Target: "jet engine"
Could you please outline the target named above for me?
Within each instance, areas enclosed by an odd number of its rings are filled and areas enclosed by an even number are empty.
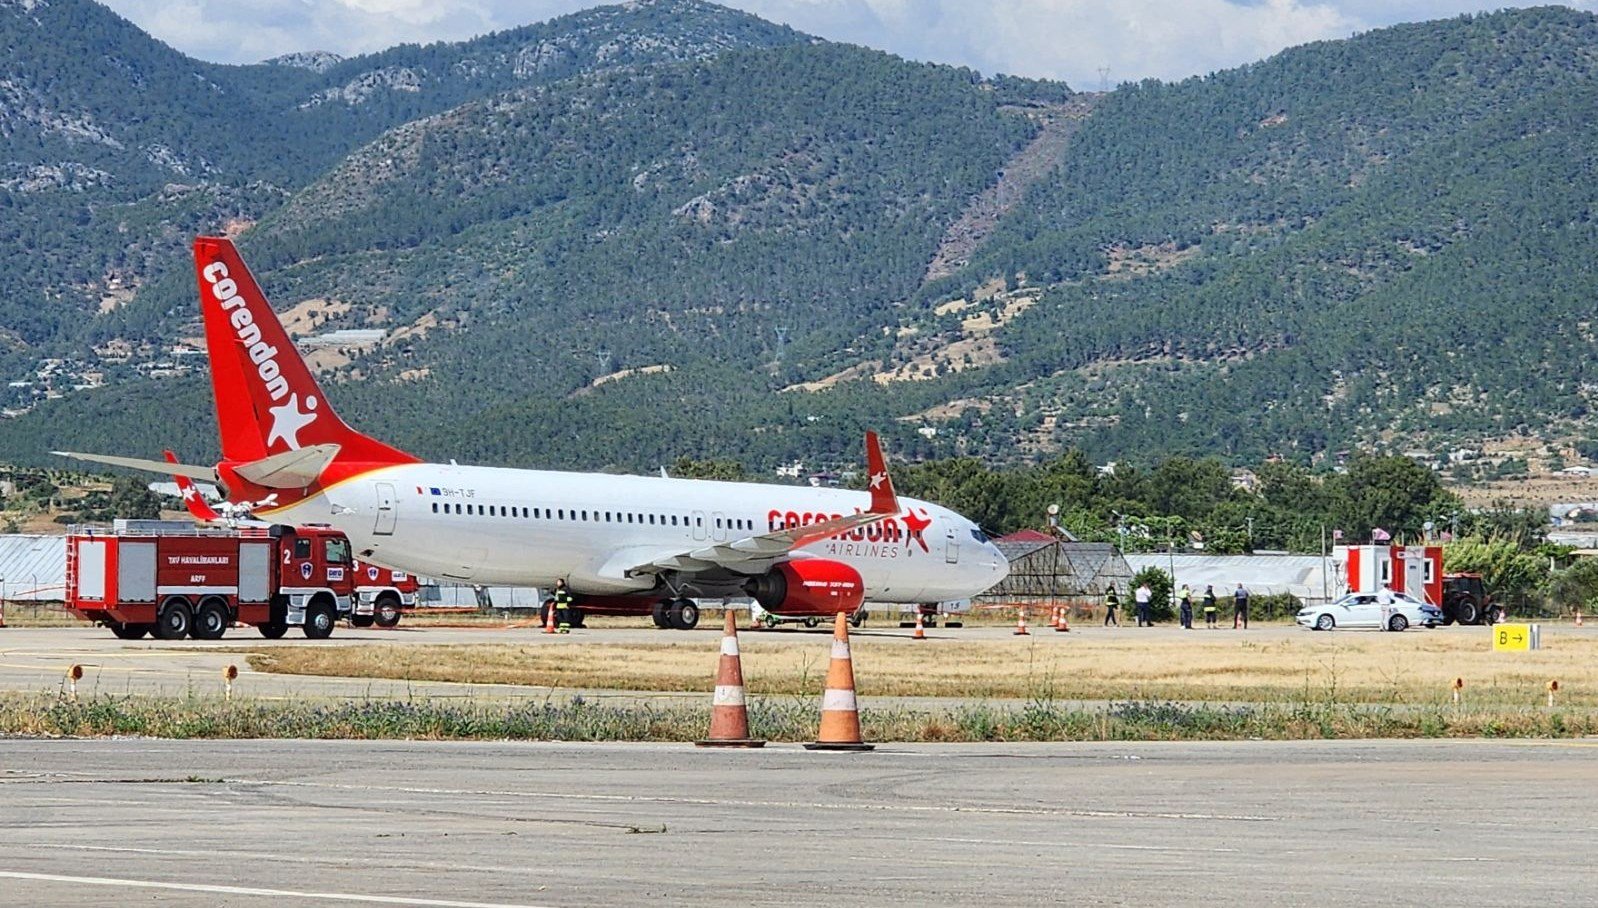
[[[862,604],[865,592],[863,581],[857,570],[847,564],[823,559],[806,559],[778,564],[766,573],[752,578],[743,587],[766,611],[783,616],[831,616],[839,612],[852,615]]]

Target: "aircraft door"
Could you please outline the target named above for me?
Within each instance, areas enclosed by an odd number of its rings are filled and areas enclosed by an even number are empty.
[[[946,539],[946,562],[950,564],[957,564],[959,561],[959,544],[958,537],[955,529],[951,529],[947,532]]]
[[[376,518],[374,529],[375,535],[391,535],[394,530],[396,518],[396,505],[395,490],[393,484],[380,482],[374,484],[375,488],[377,505]]]
[[[704,541],[707,537],[707,520],[705,512],[701,511],[693,511],[691,514],[691,524],[692,538],[697,541]]]

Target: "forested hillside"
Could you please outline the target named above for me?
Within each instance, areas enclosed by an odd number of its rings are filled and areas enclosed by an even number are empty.
[[[321,357],[346,416],[420,454],[514,464],[648,469],[682,455],[729,455],[761,470],[800,457],[817,466],[853,459],[862,427],[881,427],[904,457],[974,454],[996,462],[1029,462],[1075,447],[1097,460],[1214,454],[1241,464],[1275,452],[1305,462],[1345,449],[1436,448],[1519,433],[1545,437],[1598,436],[1590,404],[1598,122],[1598,17],[1558,7],[1410,25],[1293,49],[1255,65],[1182,82],[1126,85],[1088,105],[1063,85],[996,78],[824,42],[703,2],[668,0],[604,8],[463,43],[405,47],[348,61],[308,55],[253,67],[217,67],[183,58],[85,0],[0,6],[0,37],[9,49],[0,112],[0,302],[0,367],[18,376],[41,358],[170,342],[196,330],[187,241],[194,231],[233,230],[274,301],[325,328],[379,328],[385,341]],[[214,453],[208,393],[199,374],[162,379],[116,364],[101,367],[110,389],[70,392],[0,426],[0,456],[39,461],[50,447]],[[929,267],[976,210],[989,220],[955,258]],[[247,143],[232,134],[241,110],[256,124]],[[68,74],[75,54],[97,62]]]

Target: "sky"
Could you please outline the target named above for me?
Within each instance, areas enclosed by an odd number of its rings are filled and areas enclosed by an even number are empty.
[[[1492,0],[720,0],[724,4],[829,40],[860,44],[916,60],[969,66],[989,76],[998,73],[1064,80],[1080,91],[1147,78],[1175,80],[1259,60],[1287,47],[1399,23],[1533,4]],[[181,52],[212,62],[249,63],[294,51],[323,50],[349,56],[410,42],[452,41],[540,21],[600,4],[596,0],[102,0],[114,10]],[[1565,5],[1598,13],[1598,0],[1570,0]]]

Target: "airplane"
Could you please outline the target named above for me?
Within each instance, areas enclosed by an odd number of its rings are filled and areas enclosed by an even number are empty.
[[[995,585],[1008,574],[1008,561],[974,522],[936,503],[897,497],[875,432],[866,433],[868,491],[430,463],[353,429],[338,416],[230,239],[201,236],[193,245],[223,460],[211,467],[109,455],[54,451],[61,456],[218,483],[231,503],[250,502],[254,518],[283,523],[332,525],[348,535],[360,560],[392,568],[469,584],[548,587],[564,577],[581,614],[648,614],[659,627],[690,629],[698,623],[697,598],[753,598],[768,612],[785,617],[863,616],[865,602],[921,605],[969,598]]]

